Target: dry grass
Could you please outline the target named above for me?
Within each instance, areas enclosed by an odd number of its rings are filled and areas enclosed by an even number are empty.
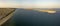
[[[5,8],[0,8],[0,19],[10,13],[10,12],[14,10],[15,9]]]

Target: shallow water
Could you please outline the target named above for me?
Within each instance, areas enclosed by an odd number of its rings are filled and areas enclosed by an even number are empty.
[[[60,12],[58,12],[54,14],[50,14],[42,12],[40,12],[33,10],[28,10],[20,9],[16,9],[16,10],[12,19],[10,23],[11,25],[18,26],[60,26]]]

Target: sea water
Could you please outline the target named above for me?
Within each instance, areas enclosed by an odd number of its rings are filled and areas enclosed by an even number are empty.
[[[47,13],[43,12],[39,12],[34,10],[30,10],[20,9],[16,9],[16,10],[13,17],[12,16],[12,21],[9,23],[15,26],[60,26],[60,12],[59,12],[52,14]]]

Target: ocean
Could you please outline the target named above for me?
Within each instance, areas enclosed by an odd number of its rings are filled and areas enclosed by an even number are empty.
[[[60,26],[60,11],[57,10],[57,13],[53,14],[46,13],[44,12],[40,12],[35,10],[31,10],[21,9],[16,9],[16,10],[13,16],[12,17],[12,18],[9,23],[10,25],[8,26]]]

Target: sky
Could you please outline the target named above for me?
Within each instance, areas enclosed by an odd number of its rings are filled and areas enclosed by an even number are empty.
[[[60,0],[0,0],[0,7],[8,7],[21,8],[59,8],[60,6]]]

